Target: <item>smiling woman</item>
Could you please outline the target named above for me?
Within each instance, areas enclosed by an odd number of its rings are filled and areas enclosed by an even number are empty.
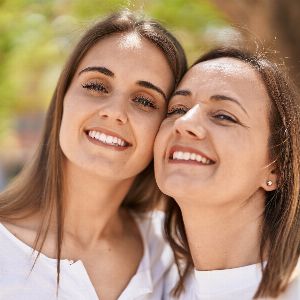
[[[34,159],[0,196],[0,299],[99,299],[160,299],[162,292],[162,277],[171,265],[170,249],[164,243],[161,232],[163,214],[158,212],[145,213],[156,205],[159,194],[154,181],[152,161],[152,150],[155,136],[166,112],[167,100],[186,69],[186,62],[183,50],[177,40],[157,22],[142,19],[127,10],[112,15],[92,27],[81,39],[68,60],[59,80],[47,114],[46,123],[40,146]]]
[[[220,48],[205,54],[190,68],[182,80],[169,103],[167,117],[161,125],[155,144],[155,170],[157,182],[161,190],[169,197],[165,227],[168,239],[175,253],[179,274],[174,267],[168,277],[166,291],[173,291],[174,299],[195,299],[246,300],[256,298],[300,299],[300,270],[297,266],[300,248],[300,193],[299,189],[300,173],[300,118],[299,97],[293,85],[284,73],[274,64],[261,54],[253,54],[237,49],[224,49]]]

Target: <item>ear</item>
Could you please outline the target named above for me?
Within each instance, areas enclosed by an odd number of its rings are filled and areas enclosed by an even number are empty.
[[[266,191],[272,191],[277,189],[278,185],[278,175],[277,170],[273,169],[272,169],[268,171],[264,177],[263,181],[261,185],[262,188]]]

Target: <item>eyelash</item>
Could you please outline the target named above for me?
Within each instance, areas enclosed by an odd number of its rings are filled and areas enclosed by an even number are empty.
[[[239,122],[232,117],[226,114],[222,113],[215,113],[217,114],[212,114],[212,117],[220,121],[225,121],[231,122],[236,124],[239,123]],[[177,106],[170,109],[167,113],[167,117],[169,117],[176,114],[184,115],[189,109],[185,107],[181,106]]]
[[[88,82],[90,83],[82,84],[82,87],[86,89],[91,90],[98,92],[105,93],[105,94],[109,92],[108,91],[104,85],[97,82]]]
[[[133,102],[146,108],[158,109],[157,105],[150,99],[146,97],[142,96],[137,96],[133,98]]]
[[[167,117],[169,117],[176,114],[181,114],[181,115],[185,114],[188,110],[188,108],[181,106],[179,106],[175,107],[177,106],[173,107],[167,112]]]
[[[153,101],[146,97],[142,96],[137,96],[133,98],[133,102],[146,108],[158,109],[158,108]],[[98,92],[105,93],[105,94],[109,92],[108,91],[104,85],[97,82],[88,82],[90,83],[82,84],[82,87],[86,89],[91,90]]]
[[[226,114],[222,113],[218,113],[213,115],[212,116],[212,117],[220,121],[225,121],[226,123],[226,121],[237,124],[238,122],[237,120],[230,116]]]

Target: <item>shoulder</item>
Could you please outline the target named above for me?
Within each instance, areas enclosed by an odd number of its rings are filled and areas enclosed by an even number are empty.
[[[38,232],[39,232],[40,220],[37,216],[32,216],[23,219],[19,219],[11,221],[4,221],[0,222],[0,246],[1,252],[6,251],[12,251],[13,248],[18,252],[22,251],[27,255],[28,253],[32,254],[34,252],[34,248],[36,244],[36,240]],[[49,229],[44,241],[43,250],[43,254],[50,257],[55,256],[55,248],[56,250],[55,241],[55,234]],[[7,243],[2,243],[4,239]]]

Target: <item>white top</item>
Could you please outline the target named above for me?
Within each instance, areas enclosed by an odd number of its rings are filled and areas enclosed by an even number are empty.
[[[185,284],[185,289],[181,294],[179,298],[173,298],[169,293],[176,284],[178,277],[177,269],[174,265],[170,270],[166,280],[165,289],[165,294],[164,299],[169,300],[173,299],[180,300],[252,300],[262,277],[260,263],[248,266],[224,270],[206,271],[200,271],[194,270],[187,278]],[[277,299],[284,300],[296,300],[300,299],[300,269],[298,264],[287,290]]]
[[[41,253],[31,273],[30,272],[36,253],[33,256],[33,249],[17,238],[0,223],[0,300],[56,300],[56,283],[57,273],[56,268],[57,260],[48,257]],[[162,298],[163,288],[163,277],[170,267],[173,261],[173,257],[171,249],[166,244],[162,235],[162,226],[164,214],[159,211],[147,214],[144,218],[134,216],[139,228],[143,239],[144,247],[144,253],[136,273],[118,299],[121,300],[158,300]],[[57,300],[99,300],[83,264],[80,260],[73,262],[65,259],[61,261],[60,286]]]

